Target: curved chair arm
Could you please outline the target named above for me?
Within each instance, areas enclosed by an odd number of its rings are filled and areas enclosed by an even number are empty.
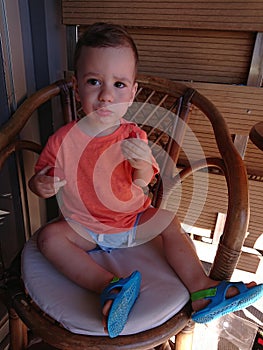
[[[191,166],[188,166],[180,171],[173,179],[175,187],[179,182],[183,182],[186,178],[195,172],[200,170],[205,169],[210,167],[217,168],[223,172],[224,174],[226,170],[224,163],[222,159],[221,158],[213,157],[208,157],[210,158],[205,158],[192,163]]]
[[[202,110],[209,119],[213,128],[218,148],[224,162],[225,169],[224,173],[227,181],[229,201],[228,210],[224,230],[213,265],[211,275],[215,279],[230,279],[239,257],[245,238],[247,231],[249,219],[249,207],[248,180],[245,166],[240,156],[233,143],[225,121],[219,112],[209,100],[197,92],[193,97],[192,103]],[[225,264],[221,264],[224,260]]]
[[[61,80],[54,83],[39,90],[26,99],[15,112],[5,124],[1,126],[0,133],[0,152],[15,139],[32,115],[35,110],[41,105],[61,93],[61,98],[64,98],[63,105],[63,113],[65,121],[75,118],[74,110],[70,109],[70,104],[74,105],[74,101],[69,97],[68,90],[72,84],[64,80]]]
[[[2,169],[3,165],[9,156],[17,151],[22,150],[27,150],[32,151],[36,153],[40,154],[42,149],[42,146],[32,141],[18,140],[12,141],[9,145],[2,150],[0,152],[0,170]]]
[[[33,113],[39,106],[58,94],[60,90],[56,82],[53,84],[48,86],[41,89],[26,99],[11,117],[0,129],[0,151],[4,149],[8,145],[10,144],[23,128]]]

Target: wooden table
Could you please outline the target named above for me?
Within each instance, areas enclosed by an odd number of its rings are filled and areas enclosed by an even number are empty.
[[[249,136],[251,140],[259,149],[263,151],[263,121],[256,124],[251,128]]]

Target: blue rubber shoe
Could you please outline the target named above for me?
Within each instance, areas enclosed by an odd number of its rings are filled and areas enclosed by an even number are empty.
[[[263,283],[250,288],[247,288],[243,282],[232,282],[222,281],[219,285],[213,288],[208,289],[192,293],[191,296],[191,301],[194,301],[202,299],[208,299],[211,301],[205,308],[195,312],[192,315],[192,320],[198,323],[206,323],[218,318],[229,313],[240,310],[249,306],[258,300],[263,296]],[[239,294],[235,296],[230,298],[226,298],[226,293],[230,287],[235,287],[239,290]]]
[[[114,280],[104,289],[100,297],[102,308],[107,300],[113,300],[109,313],[107,320],[107,325],[108,333],[111,338],[117,337],[121,332],[125,326],[130,312],[135,302],[139,295],[140,291],[141,279],[141,275],[139,271],[134,271],[129,277],[125,278],[121,278],[116,281]],[[121,290],[118,293],[112,292],[112,290],[117,288]]]

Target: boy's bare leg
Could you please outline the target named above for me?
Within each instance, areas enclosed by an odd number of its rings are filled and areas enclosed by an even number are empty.
[[[115,275],[109,271],[106,270],[96,263],[87,252],[88,251],[96,247],[96,244],[84,238],[82,234],[77,233],[80,227],[79,226],[75,227],[64,220],[60,220],[49,224],[40,231],[38,237],[38,246],[43,255],[52,263],[55,268],[75,283],[82,287],[100,294],[103,290],[112,280]],[[105,304],[102,310],[102,322],[106,333],[107,331],[107,317],[113,300],[109,300]]]
[[[157,215],[157,209],[153,208],[148,208],[142,215],[138,227],[136,237],[140,239],[140,236],[149,234],[153,235],[161,232],[165,254],[169,263],[190,293],[216,286],[220,283],[208,277],[204,270],[203,266],[198,257],[194,247],[188,236],[182,229],[180,223],[175,215],[171,212],[159,209]],[[210,302],[206,300],[198,300],[193,303],[192,306],[194,310],[198,310],[206,306]],[[226,293],[228,298],[237,294],[237,289],[233,287]],[[255,283],[250,283],[247,287],[255,285]]]
[[[88,251],[96,247],[96,244],[84,238],[85,236],[78,233],[73,229],[71,224],[64,220],[60,220],[48,224],[39,232],[38,239],[38,246],[43,255],[52,263],[55,268],[75,283],[84,288],[100,293],[110,282],[114,276],[112,273],[106,270],[96,263],[87,252]]]

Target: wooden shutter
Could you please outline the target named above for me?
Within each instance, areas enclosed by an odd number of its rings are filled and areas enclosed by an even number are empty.
[[[188,28],[222,30],[263,31],[263,2],[260,0],[232,0],[231,2],[227,0],[212,0],[208,1],[196,0],[186,0],[182,1],[176,0],[169,0],[163,1],[157,0],[145,1],[137,0],[133,1],[127,0],[121,0],[117,1],[107,0],[94,1],[84,0],[77,1],[73,0],[62,0],[63,19],[63,23],[69,25],[85,25],[90,24],[96,21],[104,21],[118,23],[127,26],[149,27],[170,28]]]

